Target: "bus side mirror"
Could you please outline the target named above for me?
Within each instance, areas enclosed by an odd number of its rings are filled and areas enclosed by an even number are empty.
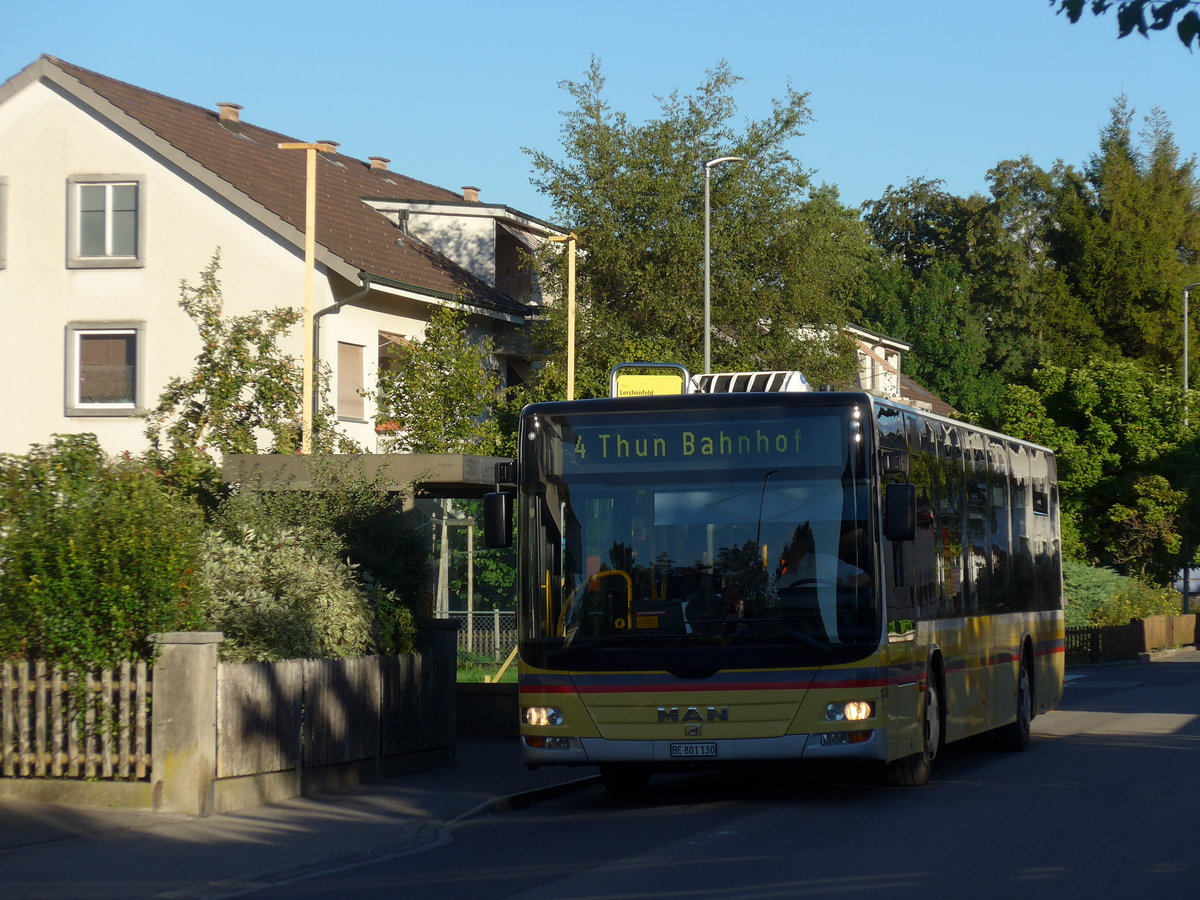
[[[886,486],[884,534],[887,539],[894,541],[909,541],[914,539],[916,534],[916,485],[909,483],[891,483]]]
[[[512,546],[513,533],[512,520],[513,494],[509,492],[491,492],[484,495],[484,514],[485,546],[490,549],[504,549]]]

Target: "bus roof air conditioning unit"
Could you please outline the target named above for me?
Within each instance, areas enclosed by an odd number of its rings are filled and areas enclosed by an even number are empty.
[[[805,375],[798,371],[770,371],[764,372],[714,373],[693,375],[693,392],[700,393],[786,392],[806,392],[812,389]]]

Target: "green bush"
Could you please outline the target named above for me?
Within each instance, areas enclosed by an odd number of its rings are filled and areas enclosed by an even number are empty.
[[[428,615],[428,558],[425,542],[404,521],[403,497],[365,479],[350,459],[316,474],[317,491],[240,491],[229,497],[213,520],[217,536],[209,545],[211,558],[206,569],[214,594],[208,621],[233,637],[225,658],[259,659],[322,655],[340,656],[376,652],[391,654],[414,652],[419,640],[417,623]],[[318,598],[310,595],[310,586],[282,583],[272,567],[284,567],[293,579],[308,580],[328,593],[325,603],[330,616],[323,618],[312,613]],[[281,558],[263,567],[235,551],[249,540]],[[334,612],[347,620],[339,624]]]
[[[198,628],[202,598],[198,573],[203,522],[199,510],[186,499],[165,490],[152,471],[132,459],[107,460],[94,434],[56,435],[50,444],[33,447],[28,455],[0,457],[0,657],[39,657],[79,671],[153,656],[148,636],[156,632]]]
[[[243,490],[229,497],[214,520],[216,526],[232,540],[245,528],[264,535],[287,529],[299,529],[307,546],[326,558],[348,560],[355,568],[356,578],[373,599],[406,605],[419,619],[429,617],[430,599],[428,592],[428,550],[427,541],[410,528],[405,518],[403,494],[386,490],[364,476],[353,457],[313,472],[314,490]]]
[[[283,659],[349,657],[367,655],[373,651],[373,617],[370,605],[354,579],[351,565],[315,551],[301,529],[281,530],[264,535],[245,528],[232,539],[218,532],[211,532],[206,542],[204,568],[207,595],[203,611],[206,627],[224,632],[220,658],[227,661],[273,661]]]
[[[1114,625],[1125,625],[1132,619],[1155,615],[1175,615],[1180,612],[1181,602],[1179,594],[1172,589],[1149,584],[1136,578],[1123,576],[1110,569],[1095,567],[1074,559],[1063,559],[1064,592],[1066,601],[1065,620],[1067,627],[1080,627]]]

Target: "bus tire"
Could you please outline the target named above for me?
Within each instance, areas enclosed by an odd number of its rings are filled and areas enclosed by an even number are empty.
[[[923,747],[920,752],[888,763],[885,769],[885,781],[889,786],[910,788],[925,786],[929,781],[933,764],[942,742],[942,715],[937,687],[934,680],[930,679],[925,691],[923,731]]]
[[[631,798],[642,794],[648,786],[650,773],[646,767],[631,765],[601,765],[600,770],[601,782],[605,789],[611,796],[623,798]]]
[[[1011,752],[1021,752],[1029,746],[1034,703],[1034,680],[1028,654],[1023,651],[1019,671],[1017,694],[1017,711],[1015,721],[1001,728],[998,736],[1001,749]]]

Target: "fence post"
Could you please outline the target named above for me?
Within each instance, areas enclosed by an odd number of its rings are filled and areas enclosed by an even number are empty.
[[[421,669],[421,690],[423,700],[433,712],[429,721],[432,730],[427,738],[430,748],[447,750],[447,764],[455,761],[457,726],[457,685],[456,681],[458,644],[456,623],[439,620],[433,620],[429,633],[430,647],[423,655],[425,659]]]
[[[211,814],[214,808],[217,752],[217,649],[224,636],[218,632],[173,632],[152,635],[157,651],[153,677],[152,743],[151,776],[155,809],[203,816]]]

